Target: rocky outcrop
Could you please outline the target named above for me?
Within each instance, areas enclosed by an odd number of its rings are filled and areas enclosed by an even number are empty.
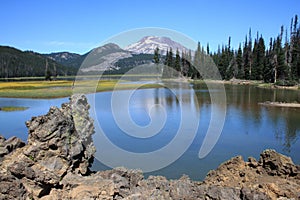
[[[25,146],[25,143],[18,138],[16,137],[12,137],[7,140],[2,136],[0,134],[0,160],[6,155],[11,153],[12,152],[16,149]]]
[[[253,158],[249,158],[247,163],[240,156],[233,158],[219,166],[216,170],[210,171],[206,178],[203,182],[192,181],[186,175],[177,180],[168,180],[162,176],[149,176],[146,180],[141,170],[128,169],[121,167],[106,171],[92,172],[89,169],[95,150],[91,137],[94,132],[93,122],[88,113],[89,106],[86,97],[82,95],[72,95],[69,103],[63,104],[61,108],[51,107],[48,113],[44,116],[34,117],[26,123],[29,131],[28,144],[19,145],[15,142],[8,142],[0,136],[0,145],[6,149],[7,144],[12,144],[5,155],[0,165],[0,199],[41,199],[45,200],[60,199],[125,199],[129,200],[140,199],[233,199],[300,199],[300,167],[294,164],[291,159],[272,150],[263,151],[258,162]],[[10,141],[18,141],[16,138]]]
[[[91,136],[94,132],[93,122],[89,115],[89,105],[85,96],[81,95],[75,95],[70,98],[70,103],[63,104],[61,108],[51,107],[49,111],[46,115],[33,118],[25,123],[29,131],[28,144],[22,148],[17,149],[9,156],[5,156],[0,168],[3,177],[7,177],[8,182],[20,181],[20,189],[25,189],[26,192],[16,193],[10,187],[7,191],[9,196],[19,194],[19,198],[23,198],[23,194],[28,197],[37,198],[47,195],[54,188],[61,188],[61,182],[68,173],[84,175],[90,174],[89,167],[93,161],[93,156],[95,148],[92,142]]]
[[[246,188],[266,194],[270,199],[277,199],[281,197],[299,199],[300,197],[300,166],[295,165],[289,157],[278,153],[274,150],[266,150],[261,153],[259,161],[251,157],[245,163],[241,156],[237,156],[222,164],[215,170],[210,171],[204,181],[205,184],[238,188]]]

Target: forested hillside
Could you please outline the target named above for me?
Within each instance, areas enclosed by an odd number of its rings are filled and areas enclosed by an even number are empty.
[[[0,46],[0,78],[21,77],[36,77],[34,76],[45,77],[46,79],[50,79],[52,77],[70,75],[75,75],[77,71],[77,68],[67,67],[59,64],[51,59],[49,59],[40,54],[30,51],[21,51],[15,48],[4,46]]]

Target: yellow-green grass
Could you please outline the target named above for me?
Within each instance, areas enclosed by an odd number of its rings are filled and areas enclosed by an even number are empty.
[[[3,106],[5,107],[0,107],[0,111],[8,112],[17,111],[23,111],[28,109],[28,107],[23,107],[9,106]]]
[[[259,88],[270,89],[280,89],[295,90],[300,90],[300,85],[290,86],[277,86],[273,83],[262,83],[258,85]]]
[[[117,84],[119,80],[99,80],[101,81],[93,80],[83,80],[74,82],[72,81],[39,81],[17,82],[0,82],[0,97],[21,98],[53,98],[68,97],[74,93],[89,93],[105,91],[130,89],[137,88],[152,88],[163,87],[158,84],[145,84],[147,85],[139,84],[135,84],[128,82],[123,81],[121,84]]]

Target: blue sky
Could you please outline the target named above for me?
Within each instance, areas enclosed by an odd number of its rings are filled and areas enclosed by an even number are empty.
[[[256,30],[260,32],[268,42],[270,37],[276,37],[280,30],[281,24],[289,28],[291,19],[296,14],[300,15],[300,0],[256,0],[252,1],[232,0],[220,1],[214,0],[207,1],[197,0],[191,1],[187,0],[175,1],[151,0],[147,1],[135,0],[96,0],[92,1],[88,0],[84,1],[58,0],[44,0],[40,1],[34,0],[2,0],[0,4],[0,45],[5,45],[12,46],[24,50],[31,50],[43,53],[63,51],[67,51],[79,53],[84,53],[97,46],[112,36],[133,29],[147,27],[157,27],[170,29],[183,33],[196,41],[200,41],[203,45],[210,44],[212,50],[216,50],[218,45],[226,44],[230,35],[232,39],[232,46],[237,48],[239,43],[244,41],[246,35],[251,26],[253,38],[256,34]]]

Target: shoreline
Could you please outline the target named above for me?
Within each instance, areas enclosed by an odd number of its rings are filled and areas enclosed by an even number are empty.
[[[300,108],[300,103],[292,103],[278,102],[274,102],[266,101],[268,102],[264,102],[258,103],[259,105],[271,107],[277,107],[292,108]]]
[[[27,145],[15,136],[7,140],[0,135],[0,199],[40,199],[44,200],[57,199],[137,199],[223,199],[265,199],[292,198],[296,199],[300,197],[300,165],[295,165],[290,157],[278,153],[274,150],[268,149],[261,153],[259,160],[249,157],[247,162],[240,156],[234,157],[220,164],[218,168],[211,170],[203,181],[194,181],[185,175],[178,179],[170,180],[162,176],[150,176],[146,179],[141,170],[120,167],[104,171],[91,171],[90,167],[93,162],[96,149],[91,136],[94,134],[93,120],[89,115],[89,105],[85,96],[77,94],[70,97],[70,102],[62,104],[62,108],[51,107],[46,115],[31,118],[26,124],[28,131]]]
[[[0,98],[19,98],[42,99],[49,99],[69,97],[73,94],[73,86],[74,82],[67,80],[58,80],[54,81],[28,81],[0,82]],[[116,89],[121,90],[126,90],[138,87],[140,89],[152,88],[165,87],[159,83],[143,84],[132,83],[128,82],[128,83],[117,84],[118,80],[106,79],[108,80],[102,80],[98,82],[96,80],[80,81],[76,82],[76,93],[85,93],[87,94],[95,92],[112,91]],[[163,82],[170,82],[197,83],[203,84],[208,83],[230,85],[251,85],[255,86],[259,88],[272,89],[300,90],[298,85],[289,87],[283,86],[277,86],[273,84],[262,83],[262,81],[242,80],[238,79],[226,80],[194,80],[186,78],[179,78],[177,79],[162,79]],[[95,88],[95,84],[97,85]]]

